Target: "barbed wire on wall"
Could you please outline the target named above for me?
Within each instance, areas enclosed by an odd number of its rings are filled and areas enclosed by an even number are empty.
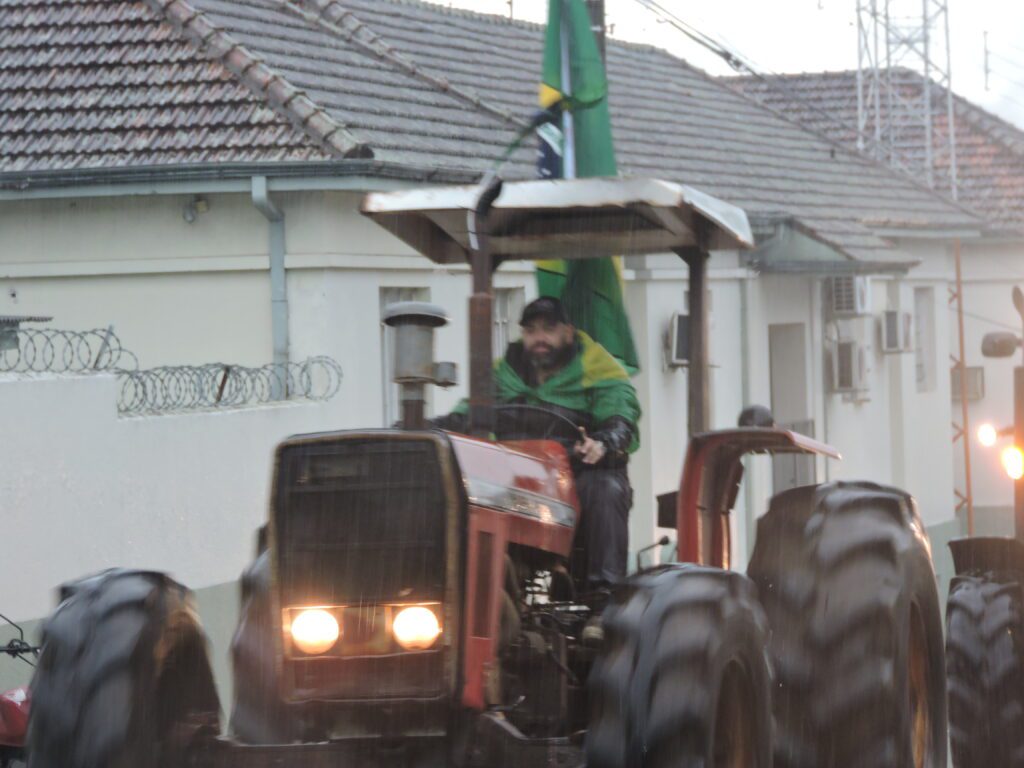
[[[7,349],[0,348],[0,372],[23,373],[72,373],[107,372],[116,374],[119,380],[118,411],[122,414],[154,413],[260,404],[285,399],[329,400],[341,389],[342,367],[330,357],[318,356],[287,364],[252,367],[222,363],[174,366],[140,369],[136,355],[124,348],[112,328],[84,331],[69,331],[50,329],[19,329],[14,332],[17,344]]]
[[[120,372],[119,413],[162,412],[266,403],[282,399],[299,398],[314,400],[328,400],[337,393],[341,385],[342,373],[340,365],[329,357],[321,356],[279,366],[271,364],[256,368],[216,363],[199,366],[172,366]]]
[[[51,329],[26,329],[18,328],[13,334],[17,344],[7,349],[0,348],[0,372],[33,373],[73,373],[90,371],[133,370],[138,369],[138,361],[134,354],[124,349],[112,328],[81,331],[71,331]]]

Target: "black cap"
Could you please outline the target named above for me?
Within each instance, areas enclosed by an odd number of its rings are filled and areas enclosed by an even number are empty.
[[[525,325],[537,319],[543,319],[564,324],[572,324],[565,307],[558,298],[544,296],[534,300],[523,309],[520,320],[520,326]]]

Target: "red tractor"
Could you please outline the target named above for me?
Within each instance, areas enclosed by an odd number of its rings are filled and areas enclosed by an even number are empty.
[[[912,499],[902,492],[859,482],[799,488],[775,497],[761,522],[749,576],[729,570],[729,522],[748,453],[806,452],[836,456],[831,448],[767,424],[707,433],[706,259],[711,250],[748,247],[752,238],[743,212],[688,188],[660,181],[600,179],[528,182],[369,195],[363,212],[439,264],[472,264],[473,294],[470,303],[470,433],[467,437],[434,430],[424,423],[424,387],[440,377],[432,359],[432,329],[444,321],[439,308],[419,304],[394,306],[386,319],[396,327],[396,362],[404,409],[403,428],[313,434],[288,439],[277,448],[268,524],[259,535],[256,560],[241,578],[242,617],[233,641],[234,703],[226,736],[220,734],[219,707],[202,634],[186,590],[162,574],[113,570],[63,587],[60,605],[45,626],[29,732],[32,768],[174,766],[501,765],[618,767],[667,766],[763,767],[772,766],[944,766],[946,733],[941,621],[928,545]],[[503,260],[667,251],[684,256],[691,274],[690,445],[674,506],[680,561],[636,572],[606,600],[587,593],[571,564],[581,514],[565,445],[578,440],[577,426],[544,409],[496,406],[490,398],[492,273]],[[588,644],[582,630],[600,614],[604,640]]]

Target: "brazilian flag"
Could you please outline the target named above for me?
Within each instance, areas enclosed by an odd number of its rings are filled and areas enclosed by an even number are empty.
[[[549,0],[549,13],[546,33],[540,96],[540,107],[561,109],[571,122],[574,153],[566,152],[566,132],[550,124],[539,130],[541,142],[538,171],[545,178],[616,176],[618,172],[612,139],[605,70],[584,0]],[[561,298],[577,328],[587,333],[603,346],[632,374],[639,370],[638,358],[624,306],[620,258],[543,261],[537,264],[538,293]],[[574,155],[575,167],[566,167],[569,154]]]

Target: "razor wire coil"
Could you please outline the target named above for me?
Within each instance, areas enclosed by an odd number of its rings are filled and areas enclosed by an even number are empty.
[[[121,415],[180,411],[261,404],[290,399],[329,400],[341,389],[342,367],[330,357],[317,356],[298,362],[250,367],[223,363],[139,368],[137,357],[123,346],[111,329],[68,331],[48,329],[18,329],[15,333],[18,346],[0,350],[0,372],[25,373],[66,373],[111,372],[118,376],[118,411]]]
[[[241,406],[290,399],[328,400],[337,393],[341,385],[342,373],[340,365],[330,357],[318,356],[300,362],[278,365],[271,364],[256,368],[216,363],[198,366],[169,366],[133,371],[121,371],[118,407],[121,413],[139,413],[189,410],[203,408]]]
[[[96,329],[84,331],[33,329],[18,329],[13,332],[15,343],[8,348],[0,348],[0,372],[31,373],[74,373],[90,371],[133,370],[138,368],[138,361],[135,355],[122,347],[120,340],[112,329]]]

